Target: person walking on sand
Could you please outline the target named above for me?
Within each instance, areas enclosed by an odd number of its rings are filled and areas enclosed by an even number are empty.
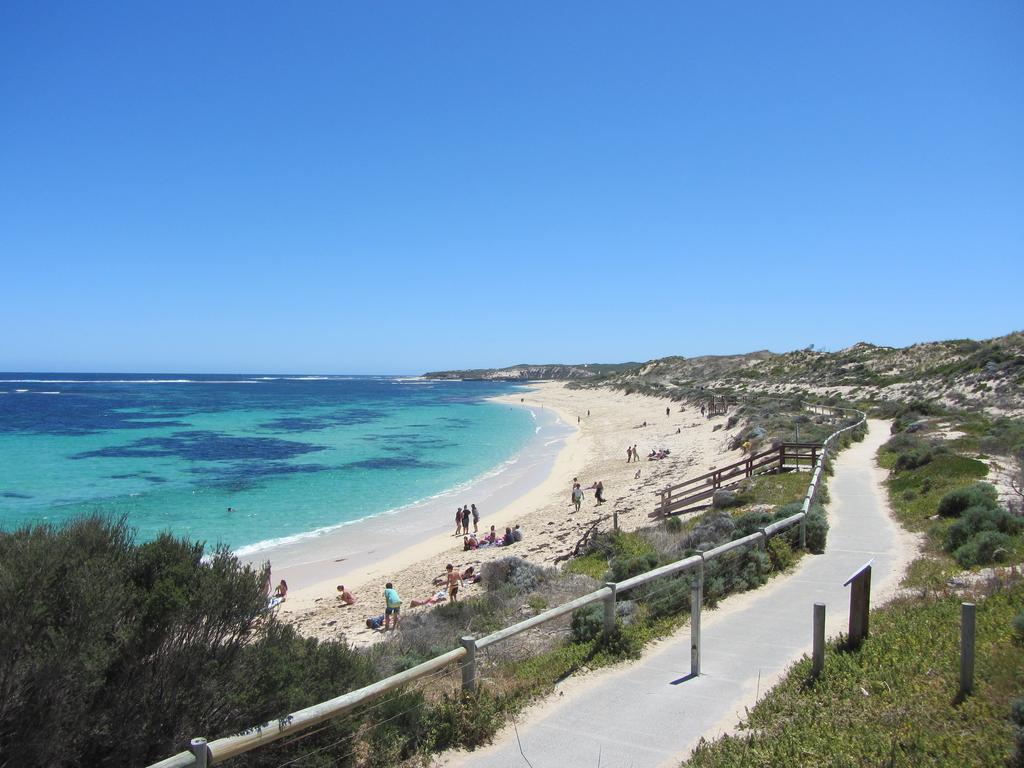
[[[605,501],[603,494],[603,481],[597,481],[591,486],[587,489],[591,489],[595,490],[595,499],[597,504],[599,505]]]
[[[462,535],[462,507],[459,507],[455,515],[455,537]]]
[[[462,515],[462,525],[464,533],[468,535],[471,515],[470,507],[467,505],[463,508]]]
[[[670,407],[666,407],[666,416],[669,417],[670,415]]]
[[[457,596],[459,587],[462,583],[462,577],[460,572],[454,569],[453,563],[446,566],[447,576],[447,586],[449,599],[453,602],[457,602]]]
[[[387,582],[384,591],[385,605],[385,619],[384,630],[388,631],[392,629],[397,629],[399,623],[401,603],[403,603],[392,582]]]
[[[478,526],[480,518],[480,515],[475,504],[471,504],[473,526],[473,532],[476,533],[478,532]]]
[[[636,444],[634,444],[632,449],[634,461],[638,462],[640,461],[639,456],[638,449]]]
[[[581,506],[584,495],[579,483],[575,483],[572,493],[572,500],[576,512],[580,511]]]
[[[631,463],[633,459],[633,449],[631,446],[627,447],[627,463]]]

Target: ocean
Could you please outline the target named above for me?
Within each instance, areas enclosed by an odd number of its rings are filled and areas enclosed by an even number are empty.
[[[252,555],[379,516],[394,515],[435,498],[454,498],[459,490],[502,473],[541,432],[536,413],[524,408],[488,402],[487,398],[518,391],[508,383],[435,381],[412,377],[337,377],[303,376],[48,374],[0,373],[0,528],[10,529],[37,522],[58,524],[88,512],[125,516],[143,542],[165,531],[231,547],[241,555]]]

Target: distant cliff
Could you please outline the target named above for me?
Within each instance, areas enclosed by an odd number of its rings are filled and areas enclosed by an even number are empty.
[[[640,363],[623,363],[619,364],[520,364],[498,369],[477,369],[438,371],[425,373],[424,377],[438,379],[471,380],[515,380],[519,381],[546,380],[578,381],[623,372],[640,365]]]

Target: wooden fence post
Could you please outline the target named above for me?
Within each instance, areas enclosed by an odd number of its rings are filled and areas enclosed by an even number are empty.
[[[604,599],[603,604],[604,609],[603,622],[603,632],[605,641],[609,640],[614,632],[616,624],[616,582],[606,582],[606,585],[611,591],[610,595]]]
[[[812,678],[817,679],[823,670],[824,660],[825,621],[826,605],[823,603],[815,603],[813,607],[813,637],[812,670],[811,674]]]
[[[691,586],[691,620],[691,676],[700,676],[701,630],[701,615],[704,573],[704,565],[703,560],[697,568],[697,575]]]
[[[190,745],[190,749],[195,757],[195,768],[207,768],[209,756],[209,752],[206,738],[191,738]]]
[[[973,688],[975,649],[976,607],[974,603],[963,602],[961,606],[960,670],[959,695],[963,697],[971,693]]]
[[[462,678],[462,691],[470,693],[474,692],[476,688],[476,642],[474,637],[470,636],[462,636],[459,643],[465,648],[467,653],[461,664]]]

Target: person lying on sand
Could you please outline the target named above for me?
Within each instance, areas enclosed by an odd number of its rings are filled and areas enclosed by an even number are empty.
[[[482,576],[475,573],[475,569],[472,565],[463,570],[462,577],[463,582],[472,584],[477,583],[481,580]]]
[[[414,599],[410,602],[410,607],[417,607],[431,605],[448,600],[445,590],[441,590],[436,593],[422,600]]]
[[[351,592],[347,590],[344,585],[337,585],[337,591],[339,592],[338,599],[348,607],[357,603],[357,600]]]

